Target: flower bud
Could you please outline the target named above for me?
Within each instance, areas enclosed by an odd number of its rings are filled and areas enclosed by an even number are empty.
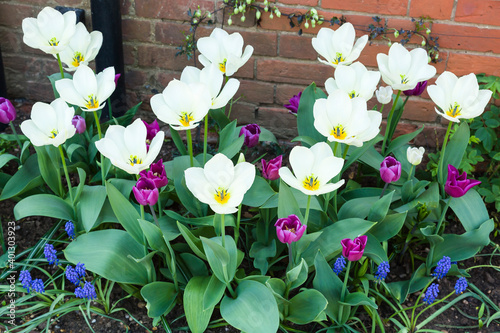
[[[245,147],[246,145],[249,149],[257,145],[261,131],[260,126],[256,124],[249,124],[241,128],[239,136],[245,135],[244,141]]]
[[[72,123],[73,125],[76,129],[76,133],[80,134],[86,131],[86,126],[85,119],[79,115],[75,115],[72,119]]]
[[[206,17],[209,18],[211,18],[212,14],[208,11],[206,13]]]
[[[240,152],[238,159],[236,164],[243,163],[241,162],[246,162],[246,160],[244,154]]]
[[[280,242],[290,244],[299,240],[302,236],[306,230],[307,226],[301,223],[299,219],[296,215],[292,214],[285,218],[279,218],[275,224],[276,228],[277,236]]]
[[[261,12],[258,10],[257,9],[255,16],[258,21],[261,17]]]
[[[271,12],[269,16],[270,19],[273,19],[274,17],[273,13]]]
[[[233,12],[235,13],[233,14],[238,14],[239,12],[239,8],[237,7],[235,7]]]
[[[426,41],[424,40],[422,40],[421,45],[424,46],[426,45]]]
[[[245,17],[243,14],[240,19],[242,23],[243,22],[244,22],[246,18]]]
[[[282,164],[282,155],[279,156],[270,160],[271,161],[267,162],[263,159],[261,159],[262,169],[262,177],[269,180],[275,180],[280,178],[279,173],[279,169],[281,168]]]
[[[197,24],[198,22],[198,20],[197,19],[193,19],[192,22],[193,24]]]
[[[311,20],[311,24],[312,28],[315,28],[316,24],[316,22],[313,18],[313,20]]]
[[[7,99],[2,97],[0,97],[0,122],[6,124],[8,124],[16,118],[16,111],[14,107],[11,102]]]
[[[391,101],[393,92],[392,87],[389,86],[383,87],[382,86],[375,92],[376,96],[376,97],[379,103],[383,104],[387,104]]]
[[[414,147],[408,147],[407,152],[407,158],[410,163],[415,166],[420,164],[422,160],[425,150],[425,148],[423,147],[418,148]]]
[[[246,3],[250,5],[252,1],[253,0],[246,0]]]
[[[399,31],[397,30],[395,30],[394,35],[395,38],[398,38],[399,34]]]
[[[275,10],[276,17],[277,16],[279,19],[281,17],[281,13],[277,7]]]
[[[229,17],[227,23],[229,26],[232,25],[232,21],[231,17]]]
[[[268,6],[265,6],[264,9],[265,12],[268,12],[269,8]]]
[[[392,42],[390,41],[388,41],[387,45],[390,46],[392,45]]]
[[[471,188],[481,183],[480,181],[469,179],[467,179],[467,173],[463,172],[460,176],[459,172],[453,165],[449,164],[448,167],[448,174],[447,179],[445,183],[445,192],[452,197],[461,197],[467,193]]]
[[[243,12],[244,8],[241,4],[238,8],[239,12]]]
[[[304,25],[305,29],[308,29],[309,27],[309,23],[306,21]]]
[[[363,255],[364,250],[367,243],[367,236],[363,235],[355,238],[354,241],[348,238],[341,240],[342,250],[342,256],[346,258],[347,260],[352,261],[356,261],[360,260]]]
[[[401,163],[394,158],[395,157],[387,156],[383,161],[381,164],[380,171],[380,175],[381,177],[384,182],[389,183],[398,181],[401,175]]]
[[[426,33],[427,34],[429,35],[431,33],[431,29],[427,28]]]
[[[154,205],[157,203],[159,196],[158,188],[155,185],[153,181],[147,178],[141,177],[133,188],[133,192],[135,197],[139,204],[144,206],[149,205]]]
[[[146,178],[152,181],[157,188],[161,188],[167,185],[168,184],[168,180],[162,159],[161,159],[156,163],[152,163],[149,170],[142,170],[140,173],[141,178]]]

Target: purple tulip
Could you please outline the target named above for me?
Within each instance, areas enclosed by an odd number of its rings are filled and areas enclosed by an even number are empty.
[[[387,183],[398,181],[401,175],[401,163],[394,158],[390,156],[389,156],[385,158],[381,164],[380,173],[380,175],[383,181]]]
[[[424,91],[427,85],[427,81],[421,81],[423,82],[419,82],[414,89],[412,89],[404,91],[402,92],[407,96],[420,96]]]
[[[149,146],[151,142],[156,135],[160,130],[159,124],[158,123],[156,119],[150,124],[143,120],[143,122],[146,127],[147,132],[146,141],[147,150],[149,150]]]
[[[121,76],[121,74],[119,73],[117,75],[116,73],[114,79],[115,87],[118,83],[118,81]]]
[[[288,109],[290,114],[297,114],[300,101],[301,95],[302,92],[299,92],[298,95],[294,95],[290,100],[289,98],[289,104],[285,104],[284,107]]]
[[[266,179],[271,180],[275,180],[280,178],[279,173],[279,169],[281,168],[282,164],[282,155],[279,156],[270,160],[271,161],[267,162],[263,159],[261,159],[262,167],[262,176]]]
[[[256,124],[249,124],[241,128],[239,136],[245,135],[244,142],[245,146],[249,148],[256,146],[259,140],[259,136],[261,132],[260,126]]]
[[[139,204],[144,206],[149,205],[155,205],[157,202],[159,197],[159,193],[158,189],[153,181],[147,178],[141,177],[133,188],[133,192],[135,197]]]
[[[348,238],[341,240],[342,250],[342,256],[346,258],[347,260],[352,261],[358,261],[362,257],[365,247],[367,243],[367,236],[363,235],[355,238],[354,241]]]
[[[142,178],[146,178],[153,181],[155,185],[158,189],[168,184],[168,180],[162,159],[161,159],[156,163],[151,164],[150,169],[149,171],[145,170],[141,171],[140,175]]]
[[[86,123],[84,118],[79,115],[75,115],[72,119],[72,123],[73,125],[76,129],[76,133],[80,134],[86,131]]]
[[[477,185],[481,183],[481,182],[477,180],[467,179],[467,173],[463,172],[460,176],[459,172],[453,165],[449,164],[448,167],[448,175],[447,179],[445,183],[445,191],[452,197],[461,197],[466,194],[468,190]]]
[[[290,244],[299,240],[302,236],[306,230],[307,226],[302,224],[299,219],[296,215],[292,214],[285,218],[279,218],[275,224],[278,239],[283,243]]]
[[[14,107],[11,102],[7,99],[2,97],[0,97],[0,122],[6,124],[8,124],[16,118],[16,111]]]

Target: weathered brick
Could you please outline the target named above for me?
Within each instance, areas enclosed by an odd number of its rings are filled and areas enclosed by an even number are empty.
[[[123,47],[124,57],[124,61],[125,65],[132,65],[134,64],[136,59],[135,55],[135,51],[133,46],[128,44],[124,44]]]
[[[274,85],[268,83],[251,80],[240,80],[240,88],[236,93],[234,97],[235,98],[241,97],[241,102],[248,102],[256,104],[269,104],[273,103],[274,97]]]
[[[234,75],[235,78],[254,78],[254,57],[251,57],[247,62],[246,64],[239,68],[237,72]]]
[[[500,18],[500,2],[495,0],[461,0],[457,2],[457,8],[455,14],[455,21],[462,22],[467,22],[483,24],[496,25],[500,25],[499,16]]]
[[[500,29],[482,28],[459,25],[453,25],[434,23],[432,29],[433,33],[444,36],[438,40],[441,48],[446,48],[462,50],[468,50],[482,52],[487,52],[500,53]],[[449,35],[451,31],[453,35]]]
[[[170,0],[155,1],[145,0],[135,0],[135,11],[137,16],[151,18],[162,18],[178,20],[186,20],[190,18],[187,16],[188,9],[195,10],[199,6],[202,11],[214,11],[214,2],[207,0],[188,0],[184,1]]]
[[[145,71],[137,70],[128,70],[125,75],[126,84],[127,88],[136,90],[139,89],[143,88],[146,83],[148,79]]]
[[[151,40],[151,23],[145,20],[129,19],[122,19],[122,28],[123,40],[126,41],[134,40],[138,41],[147,42]]]
[[[493,75],[500,76],[500,56],[484,56],[450,52],[447,64],[446,70],[452,72],[458,76],[462,76],[471,73],[486,73],[489,75]]]
[[[435,105],[432,101],[427,100],[420,98],[415,98],[411,97],[408,101],[405,107],[404,111],[402,115],[402,119],[417,121],[426,122],[436,122],[437,114],[434,109]]]
[[[256,118],[255,111],[257,108],[257,106],[253,104],[243,103],[238,102],[238,103],[233,104],[230,117],[232,120],[237,119],[239,125],[246,124],[254,123],[256,122]]]
[[[421,133],[415,137],[414,142],[415,146],[423,146],[427,148],[436,148],[439,142],[439,149],[442,145],[446,130],[443,126],[432,126],[426,125]]]
[[[308,86],[299,86],[283,84],[278,84],[276,87],[276,91],[275,102],[276,104],[281,105],[288,104],[290,99],[295,95],[304,90]]]
[[[286,138],[288,139],[297,136],[297,121],[295,116],[289,114],[287,109],[278,107],[259,107],[256,113],[256,123],[261,125],[273,132],[277,138]]]
[[[22,5],[11,3],[0,3],[0,25],[5,26],[17,27],[21,27],[22,21],[24,18],[31,17],[36,17],[39,11],[36,7],[31,6],[27,5]]]
[[[247,45],[251,45],[254,49],[254,55],[269,56],[277,56],[277,43],[278,37],[276,32],[252,31],[239,30],[231,29],[226,29],[230,34],[236,32],[240,33],[242,35],[244,42],[243,51]]]
[[[279,52],[280,57],[300,59],[313,60],[317,59],[317,54],[312,45],[312,38],[307,36],[299,36],[296,34],[289,34],[281,33],[279,37],[280,41]]]
[[[120,6],[121,14],[123,15],[127,15],[131,14],[132,5],[131,0],[121,0],[120,2]]]
[[[157,83],[158,82],[160,86],[158,89],[161,92],[168,84],[168,83],[174,79],[178,79],[179,81],[181,73],[177,72],[169,72],[167,73],[163,72],[159,72],[155,75]]]
[[[164,44],[172,46],[178,46],[184,43],[185,39],[189,32],[190,25],[188,24],[176,22],[166,21],[161,22],[155,22],[155,40]]]
[[[316,82],[317,85],[322,86],[327,78],[333,75],[333,67],[318,63],[319,64],[270,59],[257,59],[257,79],[270,82],[276,82],[302,84],[308,85],[312,82]]]
[[[175,55],[178,51],[177,49],[169,47],[158,46],[154,45],[139,45],[138,48],[138,54],[137,52],[138,62],[139,66],[144,67],[148,67],[168,69],[175,70],[181,70],[187,65],[193,66],[194,64],[193,60],[187,60],[187,57],[182,55],[176,57]]]
[[[309,6],[314,7],[318,5],[318,0],[281,0],[278,2],[286,4],[295,5]]]
[[[352,10],[354,9],[359,12],[363,12],[379,14],[394,15],[406,15],[407,9],[408,0],[355,0],[347,1],[327,0],[323,0],[321,4],[322,8],[328,9],[345,10]]]
[[[424,17],[429,16],[434,19],[450,20],[452,11],[453,10],[454,0],[442,0],[438,1],[432,0],[419,0],[417,1],[411,1],[410,6],[410,16],[416,18],[424,16]]]

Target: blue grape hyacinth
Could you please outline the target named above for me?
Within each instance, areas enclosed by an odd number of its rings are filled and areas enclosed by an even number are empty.
[[[78,286],[75,290],[75,295],[76,297],[90,300],[92,300],[98,297],[97,296],[94,285],[93,286],[91,282],[86,281],[83,288]]]
[[[86,269],[84,264],[80,262],[78,262],[75,268],[75,270],[79,277],[83,278],[84,276],[85,278]]]
[[[27,289],[27,291],[29,294],[32,281],[32,278],[30,272],[26,270],[22,270],[20,273],[19,277],[19,281],[20,281],[23,287],[23,288]]]
[[[337,275],[339,275],[343,270],[345,268],[346,262],[345,258],[341,255],[340,257],[336,259],[333,269],[334,273]]]
[[[390,267],[388,262],[386,261],[382,261],[378,267],[375,275],[375,279],[379,281],[379,282],[387,278],[387,275],[390,271]]]
[[[468,283],[465,277],[460,277],[457,281],[454,288],[456,292],[456,294],[461,294],[465,291],[468,286]]]
[[[44,248],[44,254],[46,259],[49,263],[51,265],[53,264],[58,265],[59,263],[59,261],[56,254],[57,252],[52,244],[47,243]]]
[[[40,279],[36,279],[31,282],[31,287],[33,291],[40,293],[44,293],[45,291],[43,281]]]
[[[65,274],[67,279],[74,284],[78,286],[80,282],[80,277],[78,273],[76,271],[71,265],[67,265]]]
[[[445,276],[447,274],[451,267],[451,261],[450,257],[445,256],[444,255],[442,259],[438,261],[437,266],[434,271],[431,275],[435,277],[439,280]]]
[[[75,227],[71,220],[67,222],[66,222],[65,226],[65,230],[67,234],[70,239],[74,239],[76,235],[75,234]]]
[[[423,301],[429,305],[433,303],[438,296],[439,290],[439,285],[436,283],[432,283],[427,289],[425,293],[425,295]]]

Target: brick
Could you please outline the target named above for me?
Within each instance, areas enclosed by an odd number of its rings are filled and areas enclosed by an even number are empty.
[[[442,0],[438,1],[432,0],[418,0],[416,1],[411,1],[410,6],[410,16],[416,18],[424,16],[424,17],[429,16],[433,19],[437,19],[450,20],[452,11],[453,10],[454,0]],[[460,3],[461,1],[457,2]]]
[[[161,91],[168,85],[168,83],[174,79],[178,79],[179,81],[181,73],[177,72],[171,72],[167,73],[163,72],[159,72],[157,73],[156,74],[156,78],[157,84],[158,82],[160,86],[158,90]]]
[[[457,6],[455,14],[455,21],[460,22],[467,22],[483,24],[495,25],[499,26],[500,22],[498,19],[500,15],[500,2],[495,0],[461,0],[457,2]]]
[[[437,148],[437,143],[439,143],[439,149],[442,145],[446,130],[443,126],[432,126],[426,125],[423,130],[414,140],[415,146],[423,146],[427,148]]]
[[[251,57],[247,62],[246,64],[239,68],[237,72],[235,73],[233,77],[238,78],[254,78],[254,57]]]
[[[124,44],[123,46],[124,56],[124,64],[127,65],[134,65],[135,63],[136,58],[135,54],[135,50],[133,46],[128,44]]]
[[[318,5],[318,0],[281,0],[278,2],[285,4],[296,5],[309,6],[314,7]]]
[[[256,113],[256,122],[272,132],[278,138],[284,138],[289,139],[289,138],[297,136],[297,121],[295,116],[288,113],[288,109],[281,107],[259,107]]]
[[[132,7],[131,0],[121,0],[120,3],[121,14],[123,15],[127,15],[131,14],[131,9]]]
[[[148,80],[148,78],[145,72],[141,70],[128,70],[125,75],[126,85],[127,88],[136,90],[139,89],[143,88],[146,84]]]
[[[391,15],[406,15],[407,9],[408,0],[353,0],[349,1],[327,0],[323,0],[321,4],[322,8],[328,9],[345,10],[352,10],[354,9],[359,12],[364,12],[377,14],[382,15],[382,14]]]
[[[275,104],[281,105],[288,104],[290,99],[295,95],[304,90],[308,86],[299,86],[283,84],[277,84],[276,89]]]
[[[0,3],[0,25],[5,26],[17,27],[21,27],[22,21],[24,18],[31,17],[36,17],[39,11],[34,7],[27,5],[21,5],[9,3]]]
[[[450,52],[447,64],[446,70],[452,72],[458,76],[462,76],[471,73],[486,73],[489,75],[493,75],[500,76],[500,57],[496,56],[484,56]]]
[[[55,0],[56,5],[64,6],[68,7],[81,8],[87,9],[90,13],[90,2],[87,0]]]
[[[236,93],[234,97],[235,98],[241,97],[241,102],[248,102],[258,104],[269,104],[273,103],[274,99],[274,85],[272,84],[251,80],[240,80],[240,88]]]
[[[415,98],[411,97],[408,101],[405,107],[404,111],[402,115],[402,119],[425,122],[436,122],[437,114],[434,109],[435,105],[432,101],[427,100],[420,98]]]
[[[132,40],[146,42],[151,40],[151,24],[149,21],[145,21],[133,19],[123,19],[122,22],[122,29],[123,37],[124,41],[128,41]]]
[[[372,44],[368,43],[367,44],[361,53],[359,58],[357,59],[367,67],[376,68],[378,68],[378,66],[376,58],[378,53],[388,54],[389,50],[389,46],[386,44],[370,43]]]
[[[469,26],[441,24],[435,23],[437,24],[433,24],[432,32],[438,35],[444,35],[438,41],[440,45],[440,48],[446,48],[464,50],[468,50],[480,52],[487,52],[500,53],[500,29],[493,29],[473,27]]]
[[[138,62],[139,66],[143,67],[147,67],[160,68],[174,70],[182,70],[185,66],[189,65],[193,66],[194,64],[193,60],[187,60],[187,57],[185,55],[175,56],[178,51],[177,49],[169,47],[158,46],[148,45],[139,45],[138,48],[138,54],[137,52]]]
[[[254,47],[254,55],[269,56],[276,56],[278,51],[278,34],[275,32],[253,31],[238,30],[230,29],[226,29],[230,34],[236,32],[240,33],[242,36],[244,41],[244,45],[243,49],[245,49],[246,45],[250,45]]]
[[[317,64],[269,59],[257,59],[257,79],[270,82],[276,82],[302,84],[308,85],[312,82],[316,82],[317,86],[323,86],[326,79],[333,75],[334,68],[323,64]]]
[[[414,131],[418,128],[420,127],[420,125],[405,123],[400,121],[398,124],[394,133],[393,139],[399,136],[410,133]],[[380,134],[382,135],[386,132],[385,131],[387,124],[386,120],[383,120],[381,124]]]
[[[161,43],[166,44],[172,46],[178,46],[184,43],[186,37],[189,33],[190,25],[181,23],[168,21],[162,22],[156,22],[155,27],[155,40]]]
[[[197,9],[198,5],[199,5],[202,12],[209,10],[210,12],[214,11],[214,2],[207,0],[188,0],[184,1],[170,0],[155,1],[145,0],[135,0],[135,11],[137,16],[149,18],[162,18],[178,20],[185,20],[189,19],[187,14],[189,7],[193,10]]]
[[[9,30],[5,29],[1,29],[0,32],[0,40],[2,41],[1,48],[2,52],[20,52],[21,50],[22,38],[22,34]]]
[[[279,48],[279,54],[281,57],[299,59],[312,60],[316,60],[318,55],[312,45],[312,38],[305,36],[299,36],[295,34],[289,34],[281,33],[279,39],[280,39]]]

